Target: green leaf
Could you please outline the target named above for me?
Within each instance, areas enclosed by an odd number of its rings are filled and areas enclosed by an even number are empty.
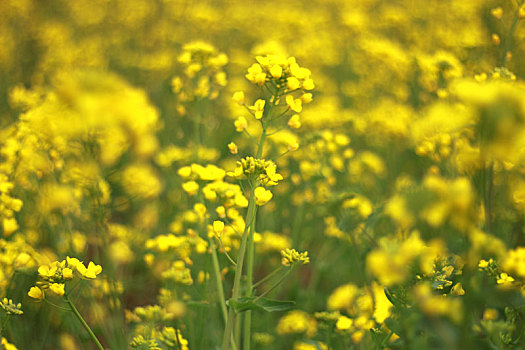
[[[231,299],[227,301],[227,305],[233,308],[237,312],[241,312],[249,310],[254,310],[270,312],[281,311],[285,311],[290,309],[295,306],[295,301],[283,301],[275,300],[264,298],[258,298],[253,296],[251,297],[242,297],[235,300]]]

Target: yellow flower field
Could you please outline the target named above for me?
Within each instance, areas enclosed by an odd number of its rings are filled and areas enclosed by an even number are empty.
[[[0,340],[2,349],[262,350],[415,349],[525,349],[525,0],[388,0],[241,1],[237,0],[1,0],[0,7]]]

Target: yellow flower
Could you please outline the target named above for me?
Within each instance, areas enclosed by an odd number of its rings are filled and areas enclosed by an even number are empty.
[[[77,265],[81,264],[81,262],[76,258],[71,258],[68,256],[66,257],[67,265],[68,267],[72,269],[76,269]]]
[[[459,295],[457,296],[465,295],[465,291],[462,286],[461,283],[456,283],[452,288],[450,292],[453,295]]]
[[[62,271],[62,275],[65,280],[71,280],[73,277],[73,271],[69,268],[64,268]]]
[[[243,91],[238,91],[233,94],[232,100],[239,105],[243,105],[245,100],[245,96]]]
[[[307,251],[300,253],[293,249],[285,248],[287,249],[282,250],[281,253],[282,259],[281,261],[283,266],[289,266],[294,263],[296,262],[300,262],[304,265],[308,264],[310,262],[310,258],[308,256],[308,251]]]
[[[199,188],[199,185],[194,181],[190,181],[182,184],[182,189],[190,195],[192,195],[196,194]]]
[[[340,330],[348,330],[352,327],[353,323],[353,320],[345,316],[340,316],[337,321],[336,326],[337,329]]]
[[[289,119],[288,124],[289,127],[295,129],[297,129],[301,127],[300,116],[297,114],[295,114]]]
[[[182,80],[180,77],[174,77],[171,82],[172,90],[175,93],[179,93],[183,85]]]
[[[77,271],[81,274],[83,278],[88,279],[95,279],[97,275],[101,273],[103,268],[99,265],[95,265],[93,262],[89,262],[87,269],[83,264],[78,264],[77,267]]]
[[[501,41],[500,36],[497,34],[493,33],[491,37],[494,44],[495,45],[500,45]]]
[[[257,206],[261,206],[265,204],[269,201],[270,201],[273,196],[272,192],[264,188],[259,186],[254,191],[255,198]]]
[[[304,93],[300,98],[303,103],[303,104],[307,104],[311,102],[313,99],[313,95],[310,93]]]
[[[312,79],[307,79],[303,81],[302,88],[305,90],[313,90],[315,87],[314,83]]]
[[[295,90],[299,88],[300,87],[300,83],[298,79],[294,77],[289,77],[287,80],[287,86],[288,90]]]
[[[248,74],[246,74],[246,78],[250,81],[255,84],[261,85],[261,86],[265,84],[266,78],[266,73],[262,72],[262,68],[259,64],[255,63],[248,69]]]
[[[220,206],[216,208],[216,212],[219,217],[221,218],[225,218],[226,214],[225,208],[224,206]]]
[[[225,225],[224,226],[224,222],[217,220],[213,222],[213,229],[215,234],[219,237],[223,234]]]
[[[302,101],[299,99],[294,99],[293,96],[289,95],[287,95],[286,98],[286,102],[290,109],[297,113],[300,113],[302,110]]]
[[[279,78],[282,76],[282,67],[278,65],[275,65],[270,68],[270,73],[272,76],[273,77],[278,79]]]
[[[42,290],[38,287],[34,286],[35,287],[31,287],[30,291],[28,292],[28,296],[34,299],[41,300],[45,299],[44,298],[44,294]]]
[[[228,148],[229,150],[232,154],[236,154],[238,153],[238,149],[237,145],[233,142],[232,142],[228,144]]]
[[[65,285],[62,283],[52,283],[49,287],[50,290],[54,293],[59,296],[63,296],[65,292]]]
[[[496,309],[488,308],[489,309],[485,309],[483,313],[483,320],[496,320],[498,317],[498,312]]]
[[[254,105],[249,107],[250,110],[254,112],[254,115],[256,119],[261,119],[263,116],[264,108],[265,104],[265,100],[259,99],[256,101],[255,101]]]
[[[497,19],[501,19],[503,15],[503,9],[501,7],[498,7],[491,9],[491,14]]]
[[[508,285],[513,284],[511,283],[515,281],[513,277],[509,276],[508,274],[503,272],[499,275],[497,280],[497,284]]]
[[[179,168],[178,172],[177,172],[179,176],[183,177],[182,178],[186,179],[190,177],[192,172],[191,167],[187,166],[186,166]]]
[[[483,259],[481,260],[480,261],[478,265],[479,268],[482,269],[487,268],[489,265],[489,261],[487,261]]]
[[[18,230],[19,226],[15,218],[13,217],[9,218],[4,218],[3,221],[3,228],[4,236],[8,237],[9,236],[13,233]]]
[[[247,128],[247,122],[246,118],[242,117],[239,117],[235,120],[234,125],[236,129],[237,132],[241,132]]]
[[[47,265],[43,265],[38,268],[38,272],[41,277],[45,278],[49,278],[54,276],[57,271],[57,267],[56,265],[52,265],[51,268]]]

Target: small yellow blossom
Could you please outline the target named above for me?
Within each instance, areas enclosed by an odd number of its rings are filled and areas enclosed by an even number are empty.
[[[233,94],[232,100],[239,105],[243,105],[245,102],[245,96],[243,91],[238,91]]]
[[[59,296],[63,296],[65,292],[65,285],[62,283],[52,283],[51,285],[50,283],[49,289],[54,293]]]
[[[190,177],[192,172],[192,171],[191,167],[187,166],[186,166],[179,168],[178,172],[177,172],[179,176],[180,176],[185,179]]]
[[[293,111],[297,113],[300,113],[302,110],[302,101],[299,99],[294,99],[294,97],[290,95],[287,95],[286,98],[286,102],[289,108]]]
[[[190,181],[182,184],[182,189],[190,195],[195,195],[197,192],[199,188],[199,185],[194,181]]]
[[[97,275],[101,273],[103,268],[99,265],[97,265],[90,261],[87,268],[81,263],[76,266],[77,270],[82,276],[83,277],[87,279],[95,279]]]
[[[270,68],[270,73],[272,76],[273,77],[278,79],[279,78],[282,76],[282,71],[283,73],[282,67],[278,65],[275,65]]]
[[[501,7],[498,7],[491,9],[491,15],[497,19],[501,19],[503,15],[503,9]]]
[[[511,276],[509,276],[506,272],[505,274],[504,272],[500,274],[497,279],[497,284],[505,286],[506,285],[510,285],[516,280]]]
[[[489,309],[485,309],[483,313],[483,320],[496,320],[498,317],[498,312],[496,309],[488,308]]]
[[[289,77],[287,80],[287,88],[292,91],[297,89],[300,87],[300,83],[298,79],[294,77]]]
[[[301,127],[301,125],[300,117],[297,113],[290,118],[288,122],[288,125],[290,128],[297,129]]]
[[[465,291],[462,286],[461,283],[456,283],[452,288],[450,292],[453,295],[462,296],[460,295],[465,295]]]
[[[313,100],[313,96],[312,93],[304,93],[300,98],[303,103],[303,104],[307,104],[311,102]]]
[[[236,129],[237,132],[241,132],[247,128],[247,122],[246,118],[242,117],[239,117],[235,120],[234,125]]]
[[[266,80],[266,73],[263,72],[262,68],[258,63],[254,63],[248,70],[248,74],[246,74],[246,78],[253,83],[259,85],[263,86]]]
[[[256,119],[261,119],[263,116],[265,104],[266,101],[261,99],[257,99],[259,100],[255,101],[254,105],[249,107],[250,110],[253,111],[254,115]]]
[[[69,268],[64,268],[62,271],[62,277],[66,280],[71,280],[73,277],[73,271]]]
[[[302,88],[306,90],[313,90],[315,87],[315,85],[312,79],[305,79],[302,84]]]
[[[13,217],[9,218],[4,218],[3,221],[3,228],[4,236],[8,237],[16,231],[18,230],[19,226],[16,219]]]
[[[224,222],[217,220],[213,222],[213,229],[215,234],[219,237],[223,234],[225,225],[224,226]]]
[[[353,320],[345,316],[341,316],[337,319],[336,328],[339,330],[348,330],[352,327],[353,323]]]
[[[230,153],[235,154],[239,153],[238,152],[238,147],[234,142],[230,142],[228,145],[228,150],[229,148]]]
[[[500,45],[501,41],[500,36],[497,34],[493,33],[491,36],[492,41],[494,44],[495,45]]]
[[[254,191],[255,198],[257,206],[261,206],[265,204],[269,201],[270,201],[273,196],[272,192],[264,188],[259,186]]]
[[[31,287],[30,291],[28,292],[28,296],[34,299],[41,300],[45,299],[44,298],[44,294],[42,290],[38,287],[34,286],[35,287]]]

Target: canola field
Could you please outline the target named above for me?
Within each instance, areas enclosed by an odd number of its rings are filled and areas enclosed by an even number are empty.
[[[288,0],[0,0],[0,338],[2,350],[109,349],[164,350],[525,349],[525,0]]]

